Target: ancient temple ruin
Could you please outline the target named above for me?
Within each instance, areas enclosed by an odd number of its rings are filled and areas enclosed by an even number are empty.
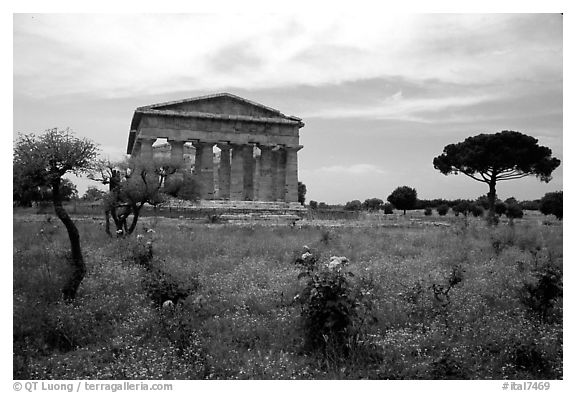
[[[293,205],[298,201],[298,164],[297,153],[302,147],[299,143],[299,129],[305,125],[300,118],[284,115],[279,111],[228,93],[223,93],[140,107],[135,110],[128,139],[127,153],[145,159],[151,159],[157,155],[165,155],[182,162],[194,175],[201,188],[201,199],[206,200],[282,202]]]

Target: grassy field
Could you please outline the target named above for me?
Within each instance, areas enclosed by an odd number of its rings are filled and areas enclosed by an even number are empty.
[[[482,220],[462,217],[370,216],[348,221],[301,221],[297,226],[252,224],[209,224],[198,221],[147,217],[139,225],[138,238],[112,239],[105,235],[101,218],[76,217],[88,271],[74,303],[60,301],[60,287],[66,272],[68,243],[63,225],[48,215],[23,215],[15,210],[13,228],[14,379],[426,379],[561,379],[563,375],[562,350],[562,225],[556,221],[542,226],[542,217],[536,216],[488,229]],[[342,347],[306,345],[311,333],[302,299],[306,285],[295,262],[307,246],[321,265],[334,256],[348,257],[346,283],[362,307],[354,310],[353,333]],[[167,298],[178,299],[175,308],[163,309],[160,305]]]

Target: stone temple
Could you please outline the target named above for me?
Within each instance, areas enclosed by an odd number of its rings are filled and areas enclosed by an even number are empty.
[[[257,201],[281,207],[301,208],[298,202],[298,151],[303,147],[299,143],[299,129],[305,125],[300,118],[284,115],[279,111],[228,93],[222,93],[150,105],[137,108],[132,119],[126,153],[146,160],[159,156],[167,156],[172,159],[182,161],[185,167],[192,172],[200,187],[202,201]]]

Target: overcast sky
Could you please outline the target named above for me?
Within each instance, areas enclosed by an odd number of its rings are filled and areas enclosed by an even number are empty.
[[[308,187],[307,199],[332,203],[375,197],[385,199],[397,186],[406,185],[416,188],[420,198],[475,198],[489,191],[486,185],[462,176],[444,176],[433,168],[432,161],[446,145],[480,133],[517,130],[535,137],[563,161],[562,103],[563,75],[562,15],[554,14],[395,14],[372,12],[364,14],[291,16],[284,14],[164,14],[160,15],[42,14],[15,14],[14,19],[14,136],[19,132],[39,132],[50,127],[71,127],[78,135],[98,142],[104,154],[117,159],[125,152],[131,118],[136,107],[220,92],[229,92],[302,118],[306,125],[300,130],[299,177]],[[563,188],[562,164],[547,185],[532,178],[500,183],[497,188],[500,198],[534,199]],[[82,194],[88,183],[82,183],[79,188]]]

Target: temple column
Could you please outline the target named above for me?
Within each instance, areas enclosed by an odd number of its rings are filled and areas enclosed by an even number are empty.
[[[141,143],[138,139],[134,144],[131,154],[132,157],[139,157],[141,149]]]
[[[277,156],[277,165],[275,186],[276,190],[276,201],[284,201],[286,194],[286,151],[282,148],[275,152]]]
[[[200,183],[200,179],[202,160],[202,150],[200,146],[197,142],[193,142],[194,150],[195,148],[194,163],[194,168],[193,172],[194,176],[199,183]]]
[[[244,200],[244,158],[245,154],[243,149],[244,145],[232,145],[231,165],[230,188],[230,199],[238,201]]]
[[[231,170],[230,154],[231,146],[227,143],[225,144],[217,144],[221,151],[220,154],[220,162],[218,170],[219,190],[219,199],[230,199],[230,192]]]
[[[140,141],[140,152],[139,157],[144,161],[151,161],[153,158],[153,151],[152,146],[153,144],[156,140],[156,138],[141,138]]]
[[[168,141],[171,147],[170,156],[172,161],[180,163],[184,163],[184,141],[168,140],[170,141]]]
[[[170,159],[173,165],[180,165],[180,170],[175,173],[170,175],[166,181],[169,182],[173,180],[178,180],[183,181],[184,177],[183,173],[185,169],[184,168],[184,141],[168,140],[171,147],[170,154]]]
[[[278,147],[273,147],[271,154],[271,192],[270,197],[271,195],[271,201],[277,201],[281,188],[278,188],[278,172],[279,162]]]
[[[253,174],[253,182],[254,196],[253,200],[256,201],[261,200],[260,197],[260,161],[261,155],[257,155],[259,156],[254,157],[253,163],[254,167]]]
[[[254,147],[251,143],[243,147],[244,159],[244,200],[255,200],[254,179],[254,160],[253,156],[254,152]]]
[[[194,144],[196,149],[195,166],[195,173],[201,186],[201,199],[205,199],[209,200],[214,199],[214,192],[213,147],[215,143],[198,142]]]
[[[286,147],[286,165],[285,188],[285,202],[298,202],[298,168],[297,153],[303,146],[296,146],[294,147]]]
[[[268,146],[260,145],[261,154],[260,161],[259,191],[258,199],[262,201],[273,201],[273,187],[272,164],[272,153],[273,146]]]

